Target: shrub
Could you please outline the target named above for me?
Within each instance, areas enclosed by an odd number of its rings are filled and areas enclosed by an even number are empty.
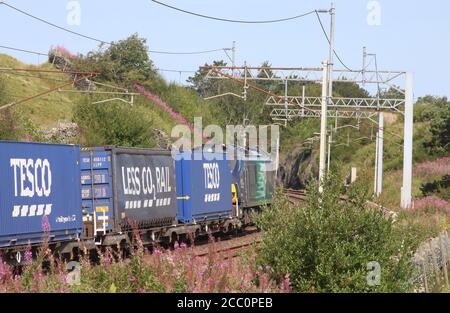
[[[410,240],[403,240],[396,232],[391,219],[386,219],[380,211],[367,208],[367,191],[357,188],[348,191],[348,201],[341,200],[342,191],[340,186],[341,178],[331,175],[325,179],[323,194],[319,194],[317,182],[312,182],[308,188],[308,199],[306,203],[291,206],[283,196],[278,195],[271,208],[265,211],[258,222],[264,234],[259,255],[259,263],[271,265],[276,273],[289,273],[294,290],[302,292],[308,291],[327,292],[383,292],[392,291],[399,292],[409,290],[410,284],[409,279],[413,269],[410,259],[412,252]],[[368,262],[377,261],[381,267],[381,285],[370,287],[367,282],[368,272]]]
[[[74,120],[81,128],[85,144],[90,146],[107,145],[115,145],[137,147],[155,147],[155,140],[153,134],[152,121],[144,115],[138,106],[132,106],[122,103],[108,103],[92,104],[88,99],[84,99],[84,101],[76,105],[74,116]]]
[[[434,194],[439,196],[445,199],[446,200],[450,200],[450,175],[444,175],[441,180],[436,180],[432,182],[424,183],[420,188],[421,191],[424,196],[429,196]]]
[[[431,121],[430,127],[431,137],[429,141],[424,143],[424,146],[429,149],[429,151],[433,153],[446,154],[450,153],[450,131],[449,133],[450,125],[450,103],[447,102],[446,106],[442,107]]]

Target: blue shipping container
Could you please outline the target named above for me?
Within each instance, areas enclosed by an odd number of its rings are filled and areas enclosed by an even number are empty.
[[[135,223],[138,228],[155,227],[175,224],[177,211],[176,198],[175,164],[169,150],[164,150],[108,146],[93,148],[82,148],[81,166],[83,209],[92,216],[95,211],[97,229],[107,232],[111,230],[119,231],[121,229],[130,227]]]
[[[113,197],[112,182],[112,174],[111,151],[107,151],[103,148],[82,148],[81,157],[81,161],[82,207],[85,212],[92,216],[95,213],[98,228],[103,228],[107,231],[111,230],[114,225]]]
[[[82,228],[81,203],[80,164],[79,166],[80,150],[79,146],[32,143],[6,142],[0,142],[0,247],[41,243],[43,236],[44,230],[49,230],[50,241],[58,241],[71,240],[79,236]]]
[[[204,152],[202,157],[201,152],[184,152],[177,155],[176,166],[177,191],[178,205],[178,220],[182,223],[188,223],[222,219],[231,217],[232,213],[231,174],[229,162],[226,158],[225,154]]]

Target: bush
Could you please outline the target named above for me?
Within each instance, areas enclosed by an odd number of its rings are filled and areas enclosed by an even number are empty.
[[[448,154],[450,151],[450,131],[449,133],[450,125],[450,104],[448,104],[447,107],[440,110],[439,114],[436,118],[431,121],[430,129],[431,135],[431,140],[425,143],[425,147],[429,148],[431,152],[438,153]]]
[[[442,98],[430,96],[426,96],[418,99],[417,103],[415,104],[414,115],[414,122],[425,122],[434,120],[440,113],[441,110],[446,108],[449,103],[447,98],[445,97]]]
[[[421,191],[424,196],[429,196],[435,194],[440,196],[444,199],[446,200],[450,200],[450,175],[444,175],[441,180],[436,180],[432,182],[424,183],[420,188]]]
[[[348,201],[341,200],[342,191],[340,186],[341,178],[332,175],[325,180],[323,195],[319,194],[317,182],[311,183],[308,189],[308,199],[306,203],[291,206],[282,195],[278,195],[271,208],[263,213],[258,223],[264,233],[259,256],[259,263],[271,265],[276,273],[289,273],[293,288],[300,292],[314,291],[321,292],[398,292],[410,290],[409,279],[413,270],[411,262],[412,249],[410,239],[403,240],[397,233],[393,225],[393,221],[384,217],[381,211],[370,209],[366,206],[367,191],[357,188],[348,191]],[[367,280],[369,272],[368,265],[373,260],[381,265],[381,281],[379,286],[369,286]]]
[[[146,117],[139,106],[132,106],[122,103],[93,104],[85,98],[84,101],[76,105],[74,115],[74,120],[79,126],[82,132],[84,144],[89,146],[110,145],[114,145],[136,147],[152,147],[156,146],[152,126],[152,120]]]

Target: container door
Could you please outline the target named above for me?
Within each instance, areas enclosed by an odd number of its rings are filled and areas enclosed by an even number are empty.
[[[88,237],[96,237],[106,234],[113,227],[114,216],[112,196],[112,179],[111,156],[111,152],[102,150],[90,149],[83,149],[81,161],[82,204],[83,209],[84,235]]]

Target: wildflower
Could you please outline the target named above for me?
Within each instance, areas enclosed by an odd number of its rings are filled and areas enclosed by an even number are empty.
[[[180,246],[179,245],[178,241],[175,241],[174,245],[174,249],[179,249]]]
[[[283,289],[286,290],[290,290],[291,286],[290,288],[290,281],[289,277],[290,275],[291,274],[287,273],[284,278],[283,283]]]
[[[136,276],[135,278],[134,274],[130,273],[130,275],[129,279],[130,283],[132,283],[133,284],[136,280]]]
[[[179,271],[176,269],[174,269],[173,273],[176,278],[179,279],[180,279],[181,275],[180,271]]]
[[[450,174],[450,157],[445,157],[440,159],[432,161],[422,162],[424,163],[419,164],[415,167],[414,172],[415,175],[419,175],[427,177],[441,175],[446,175]]]
[[[0,281],[3,280],[7,273],[7,269],[6,265],[3,261],[0,255]]]
[[[162,252],[159,248],[155,248],[153,251],[153,254],[156,255],[161,255],[162,253]]]
[[[49,233],[51,230],[50,223],[48,219],[48,216],[46,215],[44,215],[42,219],[42,229],[44,232],[45,233]]]
[[[102,258],[102,262],[104,266],[107,266],[111,264],[112,262],[111,258],[109,256],[105,256]]]
[[[186,243],[182,242],[184,243],[181,243],[180,248],[184,249],[188,248],[187,247]]]
[[[418,212],[431,213],[448,212],[450,209],[450,204],[446,201],[438,197],[433,195],[434,196],[429,196],[414,201],[413,206],[415,211]]]
[[[24,254],[24,258],[25,264],[31,264],[32,262],[33,255],[31,249],[28,247]]]

